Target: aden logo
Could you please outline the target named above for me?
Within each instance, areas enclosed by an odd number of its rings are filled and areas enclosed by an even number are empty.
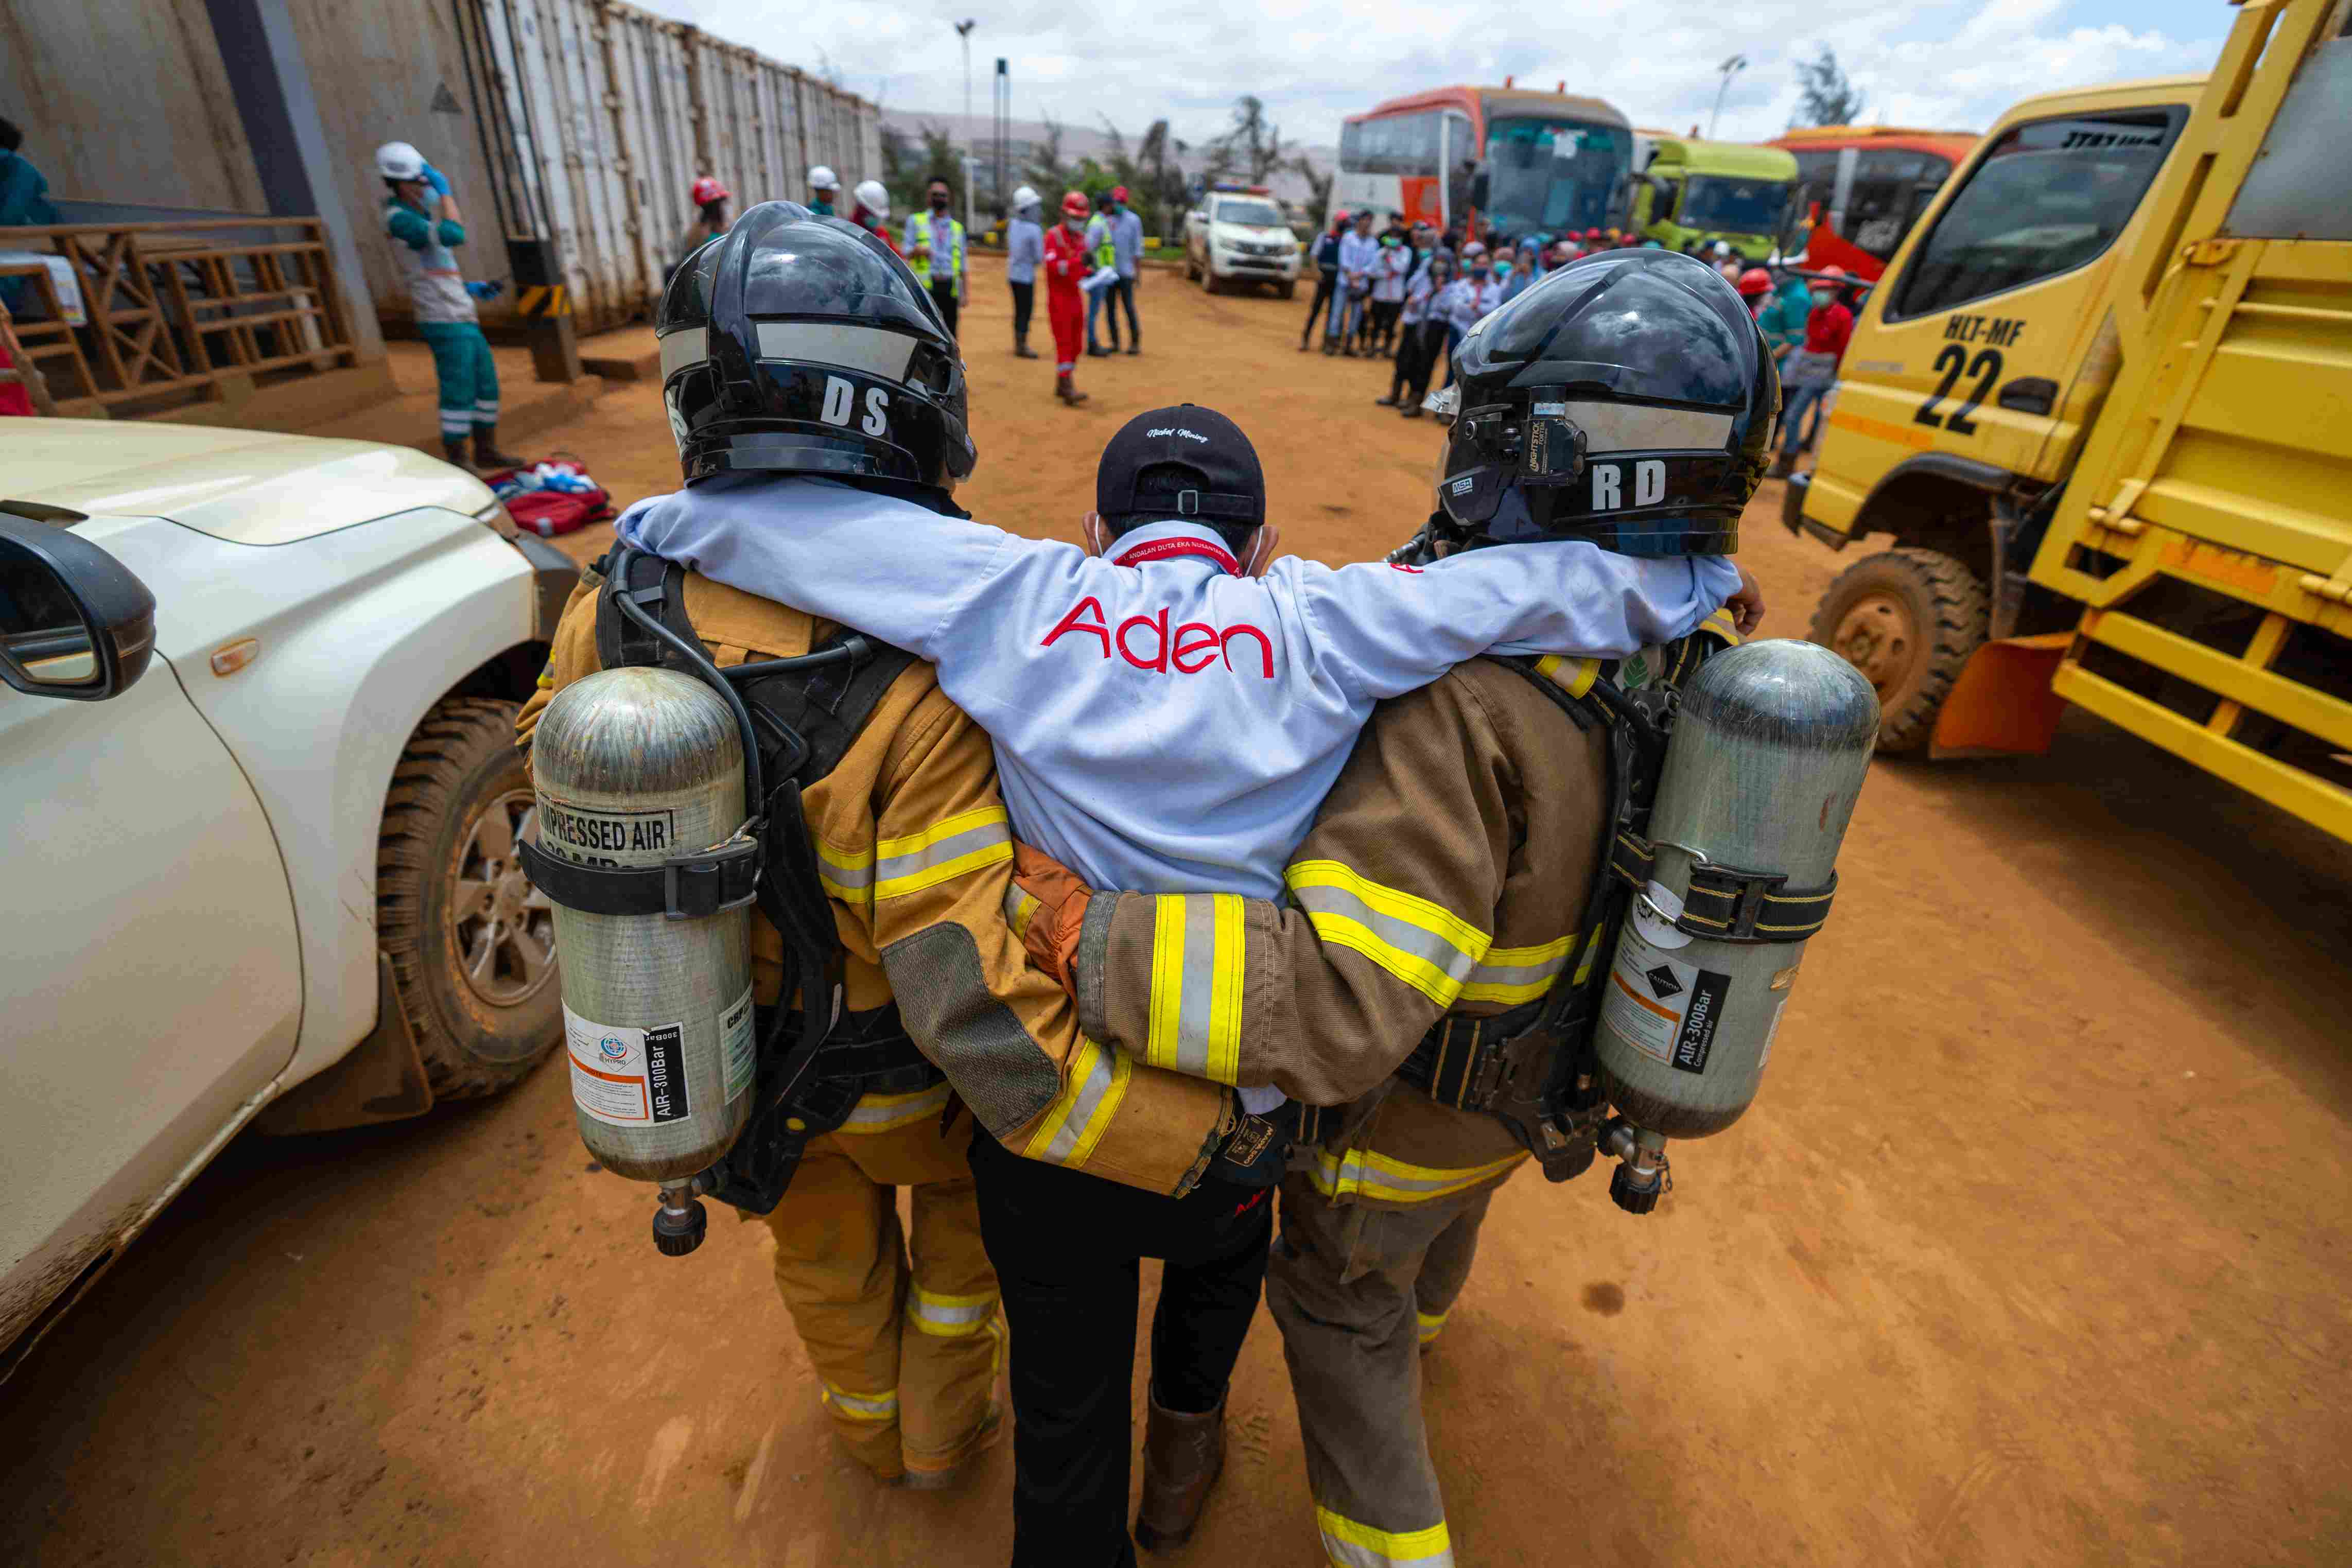
[[[1171,627],[1171,611],[1163,606],[1154,616],[1130,616],[1113,631],[1097,597],[1082,598],[1045,637],[1040,647],[1050,647],[1065,635],[1089,635],[1100,640],[1103,659],[1111,658],[1113,648],[1132,668],[1156,673],[1198,674],[1222,658],[1228,670],[1234,669],[1232,644],[1239,638],[1255,639],[1263,679],[1275,679],[1271,641],[1262,629],[1244,624],[1220,630],[1204,623],[1188,622]],[[1246,649],[1242,668],[1247,668]]]

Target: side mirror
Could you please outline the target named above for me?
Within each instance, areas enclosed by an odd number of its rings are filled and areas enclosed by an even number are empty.
[[[27,695],[93,701],[112,698],[134,684],[147,666],[153,649],[155,600],[140,579],[101,548],[62,528],[0,511],[0,680]]]

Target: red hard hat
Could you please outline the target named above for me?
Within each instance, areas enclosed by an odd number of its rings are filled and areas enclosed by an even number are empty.
[[[717,178],[706,175],[696,180],[691,187],[690,199],[698,206],[718,201],[732,199],[731,193]]]
[[[1332,215],[1332,221],[1336,224],[1343,224],[1352,221],[1350,211],[1345,208],[1340,208],[1334,211]]]
[[[1061,202],[1061,211],[1066,216],[1087,216],[1092,212],[1091,205],[1083,192],[1075,189],[1067,192]]]
[[[1123,185],[1113,186],[1110,194],[1111,199],[1116,202],[1124,203],[1129,199],[1129,189]]]
[[[1843,279],[1848,275],[1845,269],[1835,265],[1828,265],[1819,269],[1817,276],[1822,279]]]
[[[1761,268],[1750,268],[1742,272],[1737,282],[1737,289],[1743,297],[1765,294],[1769,291],[1771,285],[1769,272]]]

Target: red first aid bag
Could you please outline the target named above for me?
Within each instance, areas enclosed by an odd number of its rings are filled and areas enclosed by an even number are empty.
[[[551,489],[526,490],[505,499],[506,509],[518,526],[544,537],[562,535],[614,515],[609,492],[601,487],[577,493]],[[556,459],[552,465],[586,478],[585,470],[577,462]],[[494,485],[510,475],[500,474],[488,477]]]

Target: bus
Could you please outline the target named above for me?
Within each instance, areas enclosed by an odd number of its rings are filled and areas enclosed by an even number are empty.
[[[1769,143],[1796,157],[1799,187],[1780,247],[1784,256],[1802,255],[1808,270],[1836,265],[1861,280],[1875,281],[1954,169],[1966,160],[1979,140],[1976,132],[1871,126],[1828,126],[1792,130]]]
[[[1490,229],[1513,237],[1605,226],[1611,222],[1631,171],[1632,128],[1623,113],[1598,99],[1516,89],[1507,78],[1503,89],[1454,85],[1390,100],[1345,121],[1332,196],[1334,206],[1404,214],[1407,220],[1482,236]]]

